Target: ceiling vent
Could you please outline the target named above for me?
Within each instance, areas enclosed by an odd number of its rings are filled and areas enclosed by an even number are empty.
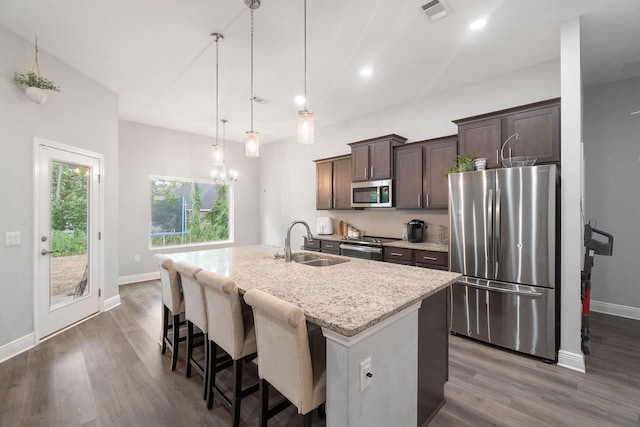
[[[439,0],[433,0],[426,3],[421,4],[419,7],[425,14],[429,20],[434,21],[440,20],[448,15],[448,11],[447,8],[443,2]]]

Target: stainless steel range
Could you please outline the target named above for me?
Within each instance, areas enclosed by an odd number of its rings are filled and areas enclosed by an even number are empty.
[[[341,240],[340,249],[340,254],[346,256],[372,260],[383,261],[383,253],[382,249],[383,243],[386,243],[399,240],[397,239],[369,236],[363,236],[365,237],[353,238],[345,237]]]

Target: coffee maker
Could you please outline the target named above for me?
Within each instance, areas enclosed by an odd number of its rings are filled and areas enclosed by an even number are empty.
[[[407,223],[407,238],[410,243],[418,243],[422,242],[425,234],[425,222],[417,219],[413,219]]]

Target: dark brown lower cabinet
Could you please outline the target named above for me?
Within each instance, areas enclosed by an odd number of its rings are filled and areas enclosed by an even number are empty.
[[[417,425],[421,427],[427,425],[445,403],[444,386],[448,379],[448,356],[449,323],[448,319],[449,307],[449,287],[423,300],[418,313],[418,391],[417,400],[418,404]]]
[[[413,265],[413,250],[411,249],[391,247],[383,247],[383,261],[388,262],[406,265]]]

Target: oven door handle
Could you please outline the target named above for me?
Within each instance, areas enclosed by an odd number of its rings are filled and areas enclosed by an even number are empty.
[[[347,250],[360,252],[371,253],[381,254],[382,252],[382,248],[380,247],[361,246],[359,245],[346,244],[342,243],[341,245],[340,243],[340,249],[343,250]]]

